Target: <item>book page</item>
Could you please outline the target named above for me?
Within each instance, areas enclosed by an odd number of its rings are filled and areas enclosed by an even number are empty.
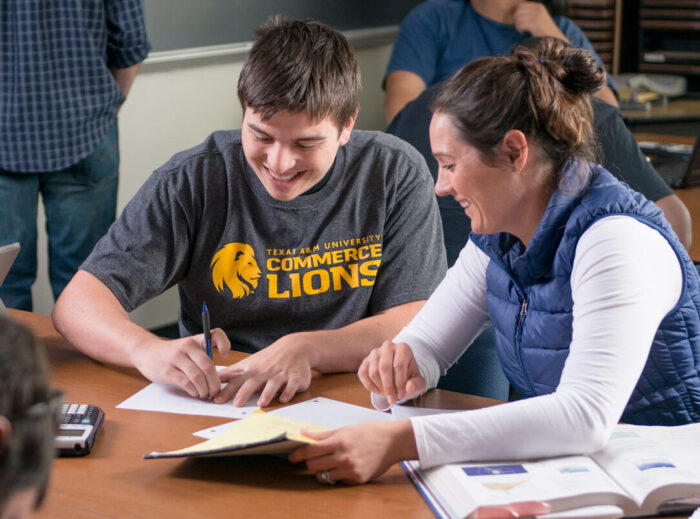
[[[618,507],[610,505],[603,505],[599,506],[593,506],[580,508],[543,515],[538,515],[536,519],[617,519],[623,517],[624,513],[622,509]]]
[[[608,504],[634,510],[634,504],[625,493],[595,462],[583,455],[530,461],[501,463],[470,463],[449,465],[425,471],[425,480],[432,492],[443,497],[451,511],[448,515],[458,517],[467,517],[478,508],[507,506],[514,503],[538,501],[548,503],[552,512],[593,505]]]
[[[618,425],[605,448],[591,456],[602,467],[642,506],[642,513],[655,514],[660,504],[672,498],[687,498],[700,492],[700,423],[675,427]]]

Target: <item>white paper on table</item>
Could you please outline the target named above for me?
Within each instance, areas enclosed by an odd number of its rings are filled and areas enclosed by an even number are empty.
[[[269,412],[271,414],[294,420],[310,423],[330,428],[336,428],[371,421],[388,421],[392,419],[390,414],[359,406],[323,397],[317,397],[306,401],[280,408]],[[205,429],[192,433],[196,436],[210,439],[236,426],[240,422],[236,421]]]
[[[699,508],[688,518],[691,519],[700,519],[700,508]]]
[[[417,407],[400,405],[393,405],[391,408],[391,415],[394,420],[407,419],[412,417],[446,413],[450,413],[459,412],[459,410],[451,410],[432,408]]]
[[[192,397],[183,389],[174,385],[152,383],[146,387],[119,404],[115,407],[122,409],[126,409],[196,415],[215,416],[230,418],[243,418],[257,408],[256,403],[260,393],[255,393],[243,407],[235,407],[230,400],[224,403],[216,403]],[[216,366],[217,372],[227,366]]]

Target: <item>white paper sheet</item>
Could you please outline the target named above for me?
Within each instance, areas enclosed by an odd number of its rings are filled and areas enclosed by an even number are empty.
[[[322,397],[318,397],[306,401],[281,408],[268,412],[271,414],[291,419],[315,424],[331,428],[336,428],[371,421],[387,421],[392,419],[390,414]],[[236,426],[239,422],[231,422],[226,424],[204,429],[193,433],[195,436],[210,439]]]
[[[406,419],[417,416],[422,416],[436,414],[458,412],[458,410],[449,410],[433,408],[427,408],[410,406],[400,405],[393,405],[391,408],[391,415],[394,420]]]
[[[230,401],[220,404],[208,401],[200,400],[189,395],[185,390],[174,385],[152,383],[115,407],[122,409],[126,409],[196,415],[215,416],[230,418],[243,418],[257,408],[256,403],[260,393],[255,393],[243,407],[236,407]],[[216,366],[218,372],[226,366]]]

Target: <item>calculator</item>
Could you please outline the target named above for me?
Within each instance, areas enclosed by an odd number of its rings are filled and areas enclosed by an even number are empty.
[[[90,453],[94,445],[97,434],[104,418],[104,412],[97,406],[85,404],[63,404],[61,411],[61,420],[55,438],[55,445],[59,456],[83,456]]]

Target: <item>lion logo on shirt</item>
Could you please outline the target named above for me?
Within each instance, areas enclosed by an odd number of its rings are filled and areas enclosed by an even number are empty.
[[[261,272],[255,259],[254,250],[249,244],[233,242],[226,245],[215,254],[211,263],[212,271],[212,278],[216,291],[224,292],[224,283],[230,290],[233,298],[242,298],[254,292],[257,287]]]

